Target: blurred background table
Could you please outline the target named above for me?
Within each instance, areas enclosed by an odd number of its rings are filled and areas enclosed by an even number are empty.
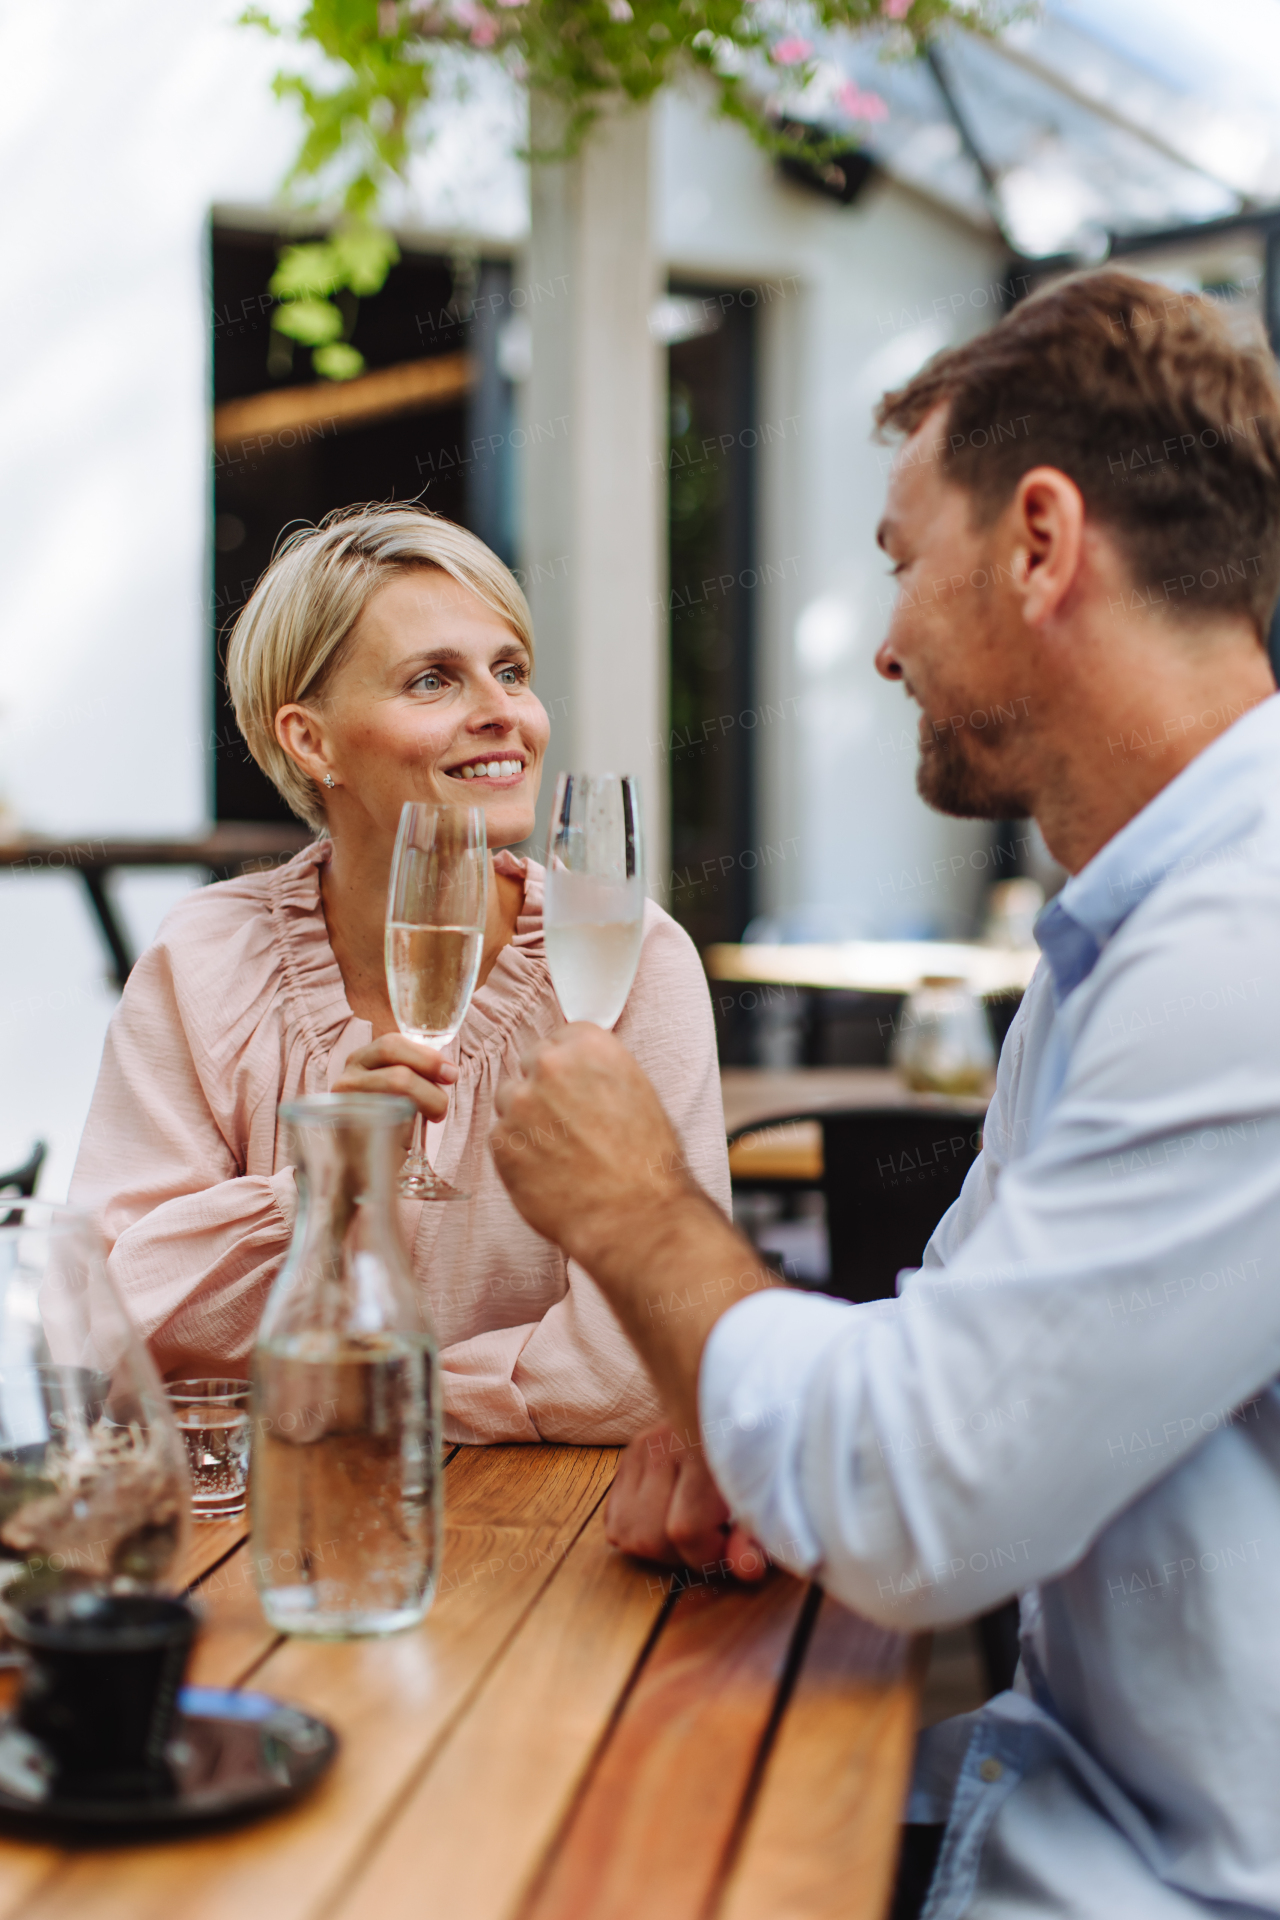
[[[726,1068],[885,1068],[907,996],[927,978],[961,979],[984,1004],[994,1046],[999,1049],[1039,958],[1039,948],[985,945],[977,942],[902,940],[804,944],[713,944],[704,953],[715,1015],[720,1060]]]
[[[669,1576],[615,1554],[605,1542],[601,1511],[618,1456],[615,1449],[531,1446],[458,1449],[446,1468],[446,1541],[441,1592],[422,1627],[387,1639],[331,1643],[282,1640],[266,1626],[255,1597],[242,1527],[232,1522],[199,1527],[186,1573],[208,1619],[188,1676],[194,1685],[259,1688],[325,1717],[342,1739],[335,1767],[307,1801],[260,1824],[140,1845],[66,1847],[27,1837],[0,1837],[0,1911],[14,1920],[382,1920],[417,1920],[428,1911],[476,1920],[881,1920],[888,1906],[913,1744],[924,1647],[863,1622],[806,1583],[775,1572],[760,1590]]]
[[[297,853],[316,836],[300,823],[223,823],[193,837],[171,838],[106,839],[89,835],[59,840],[29,834],[0,841],[0,873],[78,873],[111,958],[110,978],[122,990],[135,958],[108,885],[110,873],[121,868],[203,867],[219,880],[274,864]]]
[[[752,1126],[764,1123],[783,1115],[835,1109],[877,1109],[889,1107],[938,1112],[957,1111],[983,1113],[987,1102],[977,1097],[956,1100],[940,1095],[912,1091],[893,1069],[869,1067],[772,1069],[725,1067],[721,1074],[726,1130],[731,1137]]]
[[[903,940],[899,941],[854,941],[820,944],[712,944],[704,955],[708,975],[713,981],[757,983],[899,995],[913,991],[927,976],[963,979],[977,995],[988,996],[1024,992],[1039,959],[1039,947],[1013,948],[954,941]]]

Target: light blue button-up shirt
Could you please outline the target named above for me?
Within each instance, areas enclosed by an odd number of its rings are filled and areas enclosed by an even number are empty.
[[[699,1399],[712,1468],[732,1506],[781,1560],[875,1620],[908,1629],[961,1620],[1022,1594],[1022,1661],[1015,1689],[922,1737],[909,1818],[948,1821],[926,1920],[1050,1915],[1106,1920],[1280,1914],[1280,1040],[1280,695],[1241,717],[1117,834],[1042,914],[1037,930],[1044,957],[1005,1044],[980,1158],[896,1301],[857,1305],[779,1290],[738,1304],[713,1329],[703,1357]]]

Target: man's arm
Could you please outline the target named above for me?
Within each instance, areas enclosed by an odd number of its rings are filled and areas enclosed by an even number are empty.
[[[1225,929],[1198,899],[1190,916],[1173,899],[1105,957],[1073,998],[1070,1063],[1062,1089],[1032,1149],[1005,1169],[994,1204],[944,1269],[915,1275],[899,1300],[862,1305],[735,1284],[731,1253],[741,1245],[718,1224],[712,1239],[662,1158],[665,1129],[603,1036],[569,1035],[534,1065],[520,1117],[560,1131],[557,1187],[544,1191],[535,1224],[560,1239],[571,1233],[683,1418],[696,1403],[711,1465],[725,1499],[774,1556],[821,1578],[846,1603],[901,1627],[959,1619],[1074,1565],[1109,1523],[1280,1372],[1280,1006],[1255,985],[1274,976],[1275,906],[1269,881],[1230,903],[1231,980],[1199,996],[1188,983],[1222,980]],[[540,1186],[545,1151],[539,1143],[520,1172],[499,1155],[522,1208]]]

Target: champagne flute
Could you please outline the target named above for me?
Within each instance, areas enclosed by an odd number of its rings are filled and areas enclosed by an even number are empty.
[[[638,781],[631,775],[562,773],[558,778],[549,835],[543,923],[547,961],[560,1006],[568,1021],[587,1020],[609,1030],[620,1017],[635,978],[643,937],[644,888]]]
[[[385,964],[391,1008],[401,1033],[441,1049],[453,1039],[463,1023],[475,987],[486,927],[488,862],[484,808],[407,803],[403,806],[391,865],[385,933]],[[468,1198],[434,1172],[425,1156],[422,1112],[415,1117],[412,1145],[400,1177],[400,1192],[409,1198],[443,1200]]]

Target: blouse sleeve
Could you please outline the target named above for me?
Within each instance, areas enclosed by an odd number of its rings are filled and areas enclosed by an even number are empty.
[[[70,1190],[72,1204],[98,1213],[110,1247],[109,1270],[163,1375],[223,1374],[247,1359],[269,1286],[288,1247],[296,1202],[292,1167],[268,1177],[245,1177],[198,1070],[169,949],[162,941],[147,951],[135,967],[111,1024]]]
[[[592,1279],[570,1260],[567,1293],[534,1324],[480,1335],[444,1351],[446,1398],[458,1438],[562,1441],[595,1444],[624,1443],[662,1416],[662,1404],[642,1363]],[[650,903],[640,969],[616,1031],[650,1078],[679,1137],[688,1170],[727,1214],[730,1204],[730,1184],[713,1015],[701,964],[690,939],[675,922]]]

